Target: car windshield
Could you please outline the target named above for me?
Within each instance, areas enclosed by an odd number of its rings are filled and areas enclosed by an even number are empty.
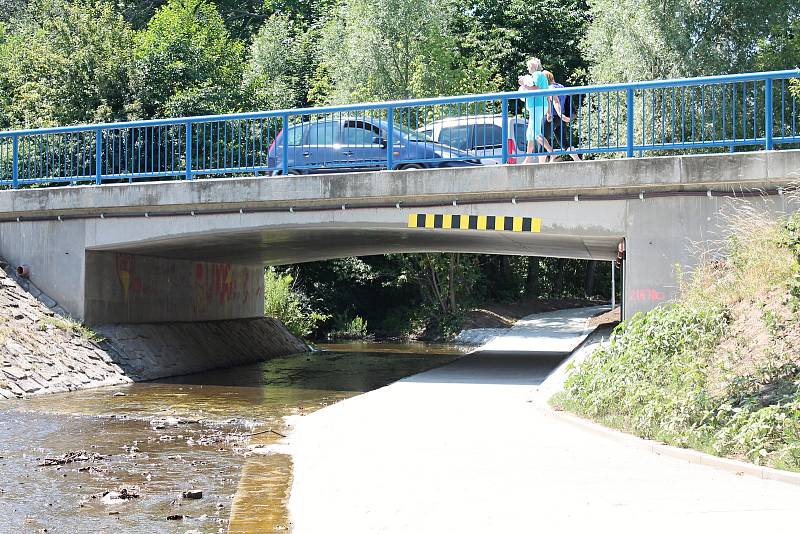
[[[418,132],[411,129],[405,126],[394,124],[394,133],[395,137],[399,137],[401,135],[405,136],[409,141],[422,142],[435,142],[432,138],[426,135],[422,132]]]

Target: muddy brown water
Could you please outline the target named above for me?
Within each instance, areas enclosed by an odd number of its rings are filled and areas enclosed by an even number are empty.
[[[291,457],[283,453],[260,454],[288,432],[284,416],[307,414],[324,406],[457,359],[460,353],[455,347],[414,344],[397,345],[360,343],[321,346],[327,350],[274,359],[263,363],[145,383],[43,396],[21,401],[0,401],[0,533],[217,533],[284,532],[292,530],[285,508],[291,481]],[[101,458],[43,467],[44,458],[56,458],[76,450],[98,454]],[[135,498],[112,500],[102,494],[124,488],[139,495]],[[182,498],[182,491],[202,489],[202,499]]]

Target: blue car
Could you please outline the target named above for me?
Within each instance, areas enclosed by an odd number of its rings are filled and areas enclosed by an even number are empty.
[[[479,166],[480,162],[473,154],[438,143],[423,134],[397,124],[393,124],[393,139],[390,144],[387,139],[387,122],[381,119],[359,118],[328,118],[321,120],[305,122],[289,127],[287,132],[280,132],[269,148],[269,166],[275,169],[274,174],[282,174],[284,143],[286,143],[289,174],[387,169],[387,152],[392,149],[393,169],[410,169]]]

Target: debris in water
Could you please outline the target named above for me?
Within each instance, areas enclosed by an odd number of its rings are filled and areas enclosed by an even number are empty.
[[[182,497],[186,499],[201,499],[204,493],[200,490],[188,490],[183,492],[182,493]]]
[[[140,497],[137,489],[120,488],[120,491],[107,491],[102,494],[101,502],[105,504],[117,504],[123,501]]]
[[[58,457],[46,457],[42,463],[38,464],[39,467],[46,466],[63,465],[74,462],[95,461],[106,459],[106,456],[97,453],[84,451],[83,449],[78,451],[70,451]]]
[[[181,520],[185,517],[183,515],[177,514],[173,514],[175,515],[171,515],[167,516],[166,520]]]

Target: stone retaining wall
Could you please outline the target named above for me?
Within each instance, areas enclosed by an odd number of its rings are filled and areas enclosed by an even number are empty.
[[[229,367],[266,360],[273,357],[309,351],[309,347],[291,334],[280,321],[273,318],[260,318],[202,322],[106,325],[93,328],[102,336],[112,340],[117,354],[114,359],[125,371],[125,375],[137,381],[187,374],[211,369]]]
[[[185,323],[108,325],[93,329],[105,340],[97,340],[92,333],[68,318],[58,306],[26,280],[17,278],[16,273],[4,271],[7,266],[0,260],[0,399],[59,392],[159,378],[266,360],[272,357],[307,351],[308,346],[296,338],[276,319],[263,318]]]

